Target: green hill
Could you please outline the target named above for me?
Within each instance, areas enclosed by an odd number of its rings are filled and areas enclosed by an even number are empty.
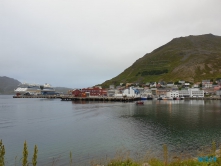
[[[129,67],[120,74],[110,80],[108,80],[101,84],[104,87],[108,87],[110,84],[119,85],[119,83],[125,83],[129,82],[134,83],[144,83],[152,81],[174,81],[183,80],[188,81],[193,83],[201,81],[203,79],[212,79],[221,78],[221,37],[210,34],[205,35],[182,37],[173,39],[168,43],[156,49],[150,53],[148,53],[141,58],[140,58]]]
[[[0,75],[0,94],[14,94],[14,88],[15,90],[20,83],[19,81],[12,78],[10,78],[5,76],[1,77]]]

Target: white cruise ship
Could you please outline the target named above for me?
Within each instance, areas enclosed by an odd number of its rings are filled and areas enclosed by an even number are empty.
[[[46,83],[43,85],[33,84],[23,83],[19,85],[18,84],[18,88],[14,90],[16,95],[18,96],[21,95],[54,95],[58,94],[55,90],[51,85]]]
[[[23,83],[17,86],[19,87],[13,91],[15,92],[17,96],[20,95],[24,95],[28,94],[31,95],[33,95],[31,94],[36,95],[41,93],[40,89],[40,85],[36,84]]]

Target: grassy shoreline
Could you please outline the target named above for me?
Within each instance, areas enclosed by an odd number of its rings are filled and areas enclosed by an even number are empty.
[[[128,151],[120,151],[116,153],[115,157],[111,158],[110,159],[106,157],[105,159],[92,160],[89,165],[94,166],[208,166],[221,166],[221,146],[217,151],[217,146],[215,142],[212,142],[212,144],[207,150],[203,151],[201,151],[199,155],[197,157],[177,155],[176,153],[175,157],[168,153],[168,149],[167,145],[163,145],[162,149],[163,153],[162,155],[162,159],[157,158],[148,154],[141,159],[137,159],[137,160],[131,158],[130,156],[130,152]],[[28,156],[31,154],[29,154],[26,141],[24,143],[23,154],[22,152],[23,156],[19,161],[19,165],[26,166],[37,166],[38,164],[38,149],[36,145],[35,144],[34,149],[32,157],[32,161],[28,161]],[[7,151],[6,151],[4,146],[2,140],[0,140],[0,166],[6,166],[5,159],[5,155]],[[67,165],[74,166],[79,164],[75,164],[73,159],[72,152],[70,152],[69,156],[69,160]],[[54,166],[59,165],[59,162],[53,161],[50,165]],[[15,160],[15,165],[17,165],[17,163]],[[17,158],[16,156],[15,159]]]

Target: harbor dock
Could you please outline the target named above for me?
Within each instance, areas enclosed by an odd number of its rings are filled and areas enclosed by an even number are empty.
[[[68,96],[64,96],[60,98],[62,99],[60,100],[65,101],[75,101],[79,100],[88,101],[111,101],[118,102],[116,101],[121,102],[131,102],[140,100],[140,97],[126,97],[122,98],[116,97],[80,97]]]
[[[106,101],[123,102],[131,102],[140,100],[140,97],[126,97],[122,98],[116,97],[75,97],[71,95],[32,95],[30,96],[13,96],[13,98],[40,98],[57,99],[61,99],[61,101]]]
[[[17,96],[13,96],[13,98],[45,98],[58,99],[62,97],[59,95],[21,95]]]
[[[76,101],[80,100],[85,101],[112,101],[127,102],[131,102],[141,100],[141,98],[139,97],[126,97],[122,98],[118,97],[109,97],[105,96],[101,97],[97,96],[98,97],[76,97],[72,95],[33,95],[27,96],[22,95],[18,96],[13,96],[13,98],[40,98],[57,99],[61,99],[61,101]],[[184,100],[221,100],[221,97],[197,97],[199,98],[193,97],[185,97]]]

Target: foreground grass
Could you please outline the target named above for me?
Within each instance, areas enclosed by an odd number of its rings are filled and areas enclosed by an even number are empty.
[[[221,166],[221,148],[220,150],[216,150],[216,144],[214,141],[209,151],[210,152],[204,153],[202,151],[198,158],[192,158],[184,159],[181,157],[173,157],[171,160],[171,156],[168,155],[168,150],[166,145],[163,145],[163,155],[161,160],[157,158],[151,157],[148,156],[143,159],[136,161],[131,158],[130,157],[130,153],[122,151],[118,153],[117,153],[115,157],[111,159],[107,159],[107,158],[101,161],[93,161],[88,165],[95,166]],[[24,142],[23,157],[20,159],[22,166],[36,166],[37,164],[37,156],[38,150],[36,145],[35,145],[33,154],[32,161],[28,161],[28,154],[27,145],[26,141]],[[6,166],[4,158],[5,154],[5,149],[1,139],[0,144],[0,166]],[[70,152],[69,159],[69,164],[67,165],[74,166],[78,164],[74,164],[72,157],[72,152]],[[54,166],[59,164],[58,162],[54,162],[50,165]]]
[[[104,164],[98,163],[100,164],[94,163],[90,165],[95,166],[221,166],[221,149],[217,150],[216,149],[216,143],[212,141],[212,146],[207,148],[203,149],[200,153],[196,158],[189,156],[178,156],[174,157],[169,155],[168,153],[168,149],[166,145],[163,145],[163,150],[162,159],[151,157],[150,158],[151,155],[149,154],[145,157],[136,161],[131,158],[130,157],[129,153],[121,152],[117,154],[115,158],[109,160]]]
[[[122,161],[113,160],[109,163],[106,165],[111,166],[220,166],[221,164],[221,160],[219,157],[216,162],[199,162],[198,160],[188,159],[190,160],[186,160],[180,161],[182,160],[177,161],[173,161],[169,163],[166,163],[157,159],[153,159],[155,158],[151,159],[147,162],[143,163],[137,162],[132,161],[134,160],[129,159]]]

